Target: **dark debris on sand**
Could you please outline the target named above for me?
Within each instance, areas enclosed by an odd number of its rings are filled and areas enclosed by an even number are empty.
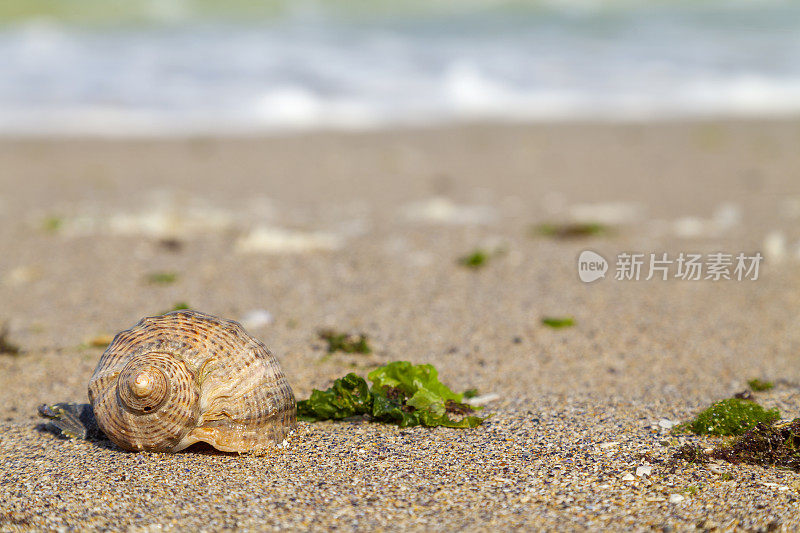
[[[800,472],[800,417],[787,424],[770,424],[760,423],[740,437],[732,445],[715,448],[710,455],[712,458],[724,460],[733,463],[743,463],[788,468]]]
[[[0,323],[0,354],[11,355],[18,355],[21,351],[19,346],[13,343],[9,339],[9,329],[8,324],[4,323]]]
[[[722,460],[735,464],[750,464],[771,467],[787,468],[800,472],[800,417],[791,422],[774,424],[760,423],[734,440],[732,444],[719,446],[707,453],[699,446],[695,444],[687,444],[680,447],[673,455],[673,459],[686,461],[695,464],[704,464],[713,459]]]

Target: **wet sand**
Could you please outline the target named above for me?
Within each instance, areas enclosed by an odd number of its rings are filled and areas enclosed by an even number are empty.
[[[800,476],[794,472],[725,464],[698,466],[668,460],[680,442],[717,443],[717,439],[670,435],[665,426],[744,389],[749,378],[773,379],[777,388],[757,395],[757,401],[793,419],[800,409],[800,151],[800,122],[751,121],[648,124],[481,125],[365,133],[322,133],[243,139],[109,140],[0,140],[0,316],[22,353],[0,357],[0,529],[260,530],[265,529],[589,529],[800,529]],[[276,353],[299,399],[351,370],[362,374],[393,359],[434,364],[450,387],[500,396],[487,406],[488,422],[474,430],[403,428],[350,422],[301,424],[286,448],[258,457],[223,454],[201,447],[172,455],[122,452],[106,442],[69,442],[37,429],[36,407],[43,402],[86,401],[86,384],[102,351],[89,341],[131,327],[139,318],[168,310],[178,303],[239,321],[255,310],[267,310],[275,321],[249,328]],[[758,281],[614,280],[614,263],[618,253],[719,253],[764,253]],[[611,224],[614,232],[575,240],[530,236],[532,224],[580,219]],[[325,327],[368,334],[375,353],[328,356],[316,332]],[[576,258],[590,248],[613,262],[606,278],[587,285],[578,280]],[[457,260],[478,248],[492,254],[484,268],[466,269]],[[557,330],[541,325],[542,316],[575,316],[576,326]],[[148,275],[175,272],[174,282],[153,283]],[[640,466],[652,466],[650,475],[636,475]]]

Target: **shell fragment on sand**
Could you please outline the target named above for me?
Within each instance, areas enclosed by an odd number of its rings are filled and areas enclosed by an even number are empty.
[[[159,209],[135,213],[114,215],[108,219],[108,229],[113,233],[125,235],[135,235],[139,234],[157,237],[172,237],[223,230],[232,226],[232,216],[225,211],[209,208],[192,208],[184,210],[175,210]]]
[[[408,204],[402,210],[403,215],[409,220],[423,222],[458,225],[485,224],[492,222],[496,217],[496,212],[492,207],[480,205],[458,205],[443,197],[434,197]]]
[[[762,246],[766,260],[770,261],[772,263],[778,263],[784,260],[787,254],[787,246],[785,234],[779,230],[774,230],[767,234],[764,239]]]
[[[340,235],[323,232],[308,232],[288,230],[276,227],[262,226],[254,229],[236,241],[235,250],[241,253],[302,253],[316,251],[333,251],[342,247],[345,241]]]
[[[135,236],[139,235],[158,238],[172,238],[193,236],[222,231],[233,227],[234,218],[231,212],[208,206],[198,205],[183,207],[164,205],[136,212],[105,214],[84,213],[48,219],[48,227],[52,232],[69,236],[79,236],[103,234]]]
[[[636,203],[622,202],[610,202],[608,203],[576,204],[568,208],[568,216],[573,222],[584,223],[595,223],[605,225],[614,226],[633,222],[640,218],[644,210],[642,206]]]
[[[474,406],[483,406],[500,399],[500,395],[495,393],[490,393],[482,395],[471,398],[467,398],[462,401],[465,403]]]
[[[678,219],[673,222],[673,231],[676,236],[684,238],[700,238],[717,237],[737,226],[741,223],[742,216],[740,207],[734,204],[722,204],[714,210],[711,218],[707,219],[691,216],[683,217]]]

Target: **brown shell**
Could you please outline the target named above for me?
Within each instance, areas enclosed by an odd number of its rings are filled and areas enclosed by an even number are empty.
[[[104,352],[89,382],[89,397],[99,426],[114,443],[127,450],[175,452],[201,440],[227,453],[257,451],[283,441],[296,425],[296,407],[294,395],[276,359],[263,343],[249,335],[240,324],[195,311],[177,311],[160,316],[144,318],[133,328],[120,332]]]

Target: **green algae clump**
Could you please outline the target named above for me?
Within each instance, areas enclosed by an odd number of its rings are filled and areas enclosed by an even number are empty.
[[[339,420],[356,416],[363,416],[374,421],[406,427],[415,426],[465,428],[473,428],[481,424],[484,419],[473,414],[477,409],[462,402],[463,395],[455,392],[439,381],[437,369],[429,364],[414,365],[406,361],[396,361],[377,368],[367,375],[372,384],[371,388],[362,377],[352,373],[336,380],[328,390],[313,390],[309,399],[297,402],[297,419],[305,421]]]
[[[174,283],[178,280],[178,274],[174,272],[153,272],[148,274],[147,274],[145,278],[147,282],[151,284],[162,285],[166,285]]]
[[[459,258],[458,262],[459,264],[468,268],[477,269],[486,265],[490,258],[490,254],[484,250],[478,249],[467,255]]]
[[[559,329],[567,327],[571,327],[575,325],[575,321],[573,317],[543,317],[540,322],[544,325],[555,329]]]
[[[770,381],[763,381],[757,378],[748,381],[748,385],[750,389],[756,392],[768,391],[774,388],[774,383]]]
[[[340,351],[345,353],[372,354],[372,349],[368,342],[368,337],[364,334],[357,335],[329,330],[322,330],[318,332],[319,337],[328,343],[327,351],[329,354]]]
[[[610,232],[610,228],[605,225],[594,222],[577,222],[573,223],[546,223],[535,226],[530,229],[531,236],[541,236],[559,239],[577,239],[581,238],[606,235]]]
[[[729,436],[740,435],[762,422],[768,424],[780,420],[780,414],[777,409],[766,410],[755,402],[736,398],[732,398],[716,402],[700,413],[693,421],[677,426],[677,431],[688,431],[700,435]]]

